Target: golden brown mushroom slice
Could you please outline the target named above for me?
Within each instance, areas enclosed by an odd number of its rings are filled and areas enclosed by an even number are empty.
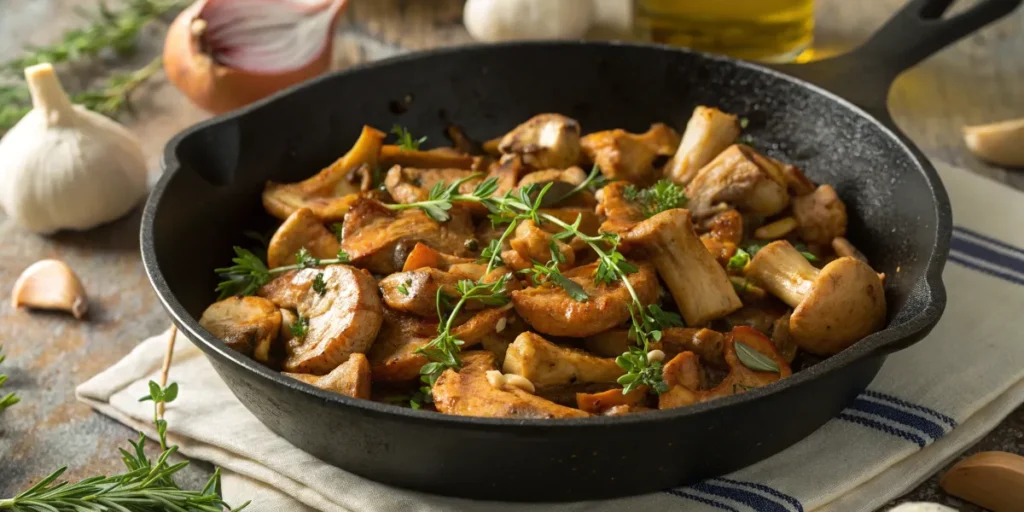
[[[418,209],[393,211],[374,199],[360,198],[344,218],[342,248],[349,254],[352,264],[379,274],[391,274],[402,268],[410,250],[417,242],[421,242],[440,252],[457,256],[466,256],[471,252],[466,248],[465,241],[473,236],[474,229],[469,213],[458,206],[449,211],[451,218],[447,222],[438,223]]]
[[[320,376],[308,374],[282,372],[283,375],[296,379],[324,390],[337,393],[355,398],[370,399],[371,383],[371,374],[369,362],[364,354],[354,353],[346,361],[324,376]]]
[[[599,230],[619,234],[626,232],[638,223],[645,219],[645,215],[641,207],[626,197],[626,190],[631,184],[619,181],[610,183],[599,191],[599,204],[596,210],[597,214],[604,215],[606,219]]]
[[[746,268],[747,277],[795,309],[789,321],[789,333],[800,347],[815,354],[825,356],[834,354],[846,348],[858,340],[882,328],[885,322],[886,304],[883,285],[879,277],[869,265],[854,258],[842,257],[832,261],[820,270],[811,265],[802,254],[786,241],[776,241],[759,250]]]
[[[325,222],[340,222],[358,195],[360,187],[350,181],[350,177],[360,166],[367,164],[372,167],[377,165],[377,158],[386,135],[378,130],[364,125],[361,135],[352,148],[342,157],[312,177],[300,182],[287,184],[268,182],[262,195],[263,205],[270,214],[283,220],[299,209],[304,207],[309,209]]]
[[[374,380],[386,382],[402,382],[418,379],[420,370],[428,361],[427,357],[417,351],[437,336],[437,323],[391,310],[386,308],[384,324],[377,339],[368,352]],[[503,334],[513,313],[510,307],[484,309],[472,315],[452,330],[452,334],[464,343],[462,350],[471,347],[494,340],[502,340],[509,335]]]
[[[714,215],[705,221],[702,227],[707,231],[700,236],[703,244],[722,266],[726,266],[730,258],[735,255],[738,245],[743,241],[743,217],[736,209],[729,209]]]
[[[726,337],[724,343],[724,359],[730,370],[724,379],[715,387],[705,391],[699,389],[701,381],[699,359],[693,352],[682,352],[666,364],[663,369],[663,380],[669,387],[668,391],[659,395],[659,409],[685,406],[729,395],[737,394],[773,383],[792,374],[789,364],[779,355],[771,341],[761,333],[751,328],[741,326],[733,329]],[[758,360],[768,361],[767,365],[756,364]],[[741,358],[737,351],[743,351],[746,355]]]
[[[450,273],[432,268],[423,268],[418,270],[394,273],[380,280],[379,285],[384,303],[392,309],[425,317],[437,318],[437,292],[442,289],[446,295],[453,297],[460,296],[455,287],[460,278]]]
[[[267,255],[267,262],[269,269],[294,264],[297,253],[304,248],[315,258],[324,259],[336,257],[340,245],[335,234],[331,232],[324,226],[323,221],[307,208],[300,208],[287,217],[275,233],[268,244]]]
[[[713,320],[720,318],[743,306],[725,271],[708,251],[694,231],[689,211],[685,209],[671,209],[660,213],[637,224],[623,235],[623,241],[630,246],[639,246],[651,259],[668,288],[688,326],[702,326]]]
[[[428,151],[408,150],[396,145],[383,145],[380,150],[379,163],[383,168],[389,168],[393,166],[411,167],[431,169],[461,169],[468,170],[472,168],[475,159],[470,155],[447,151],[443,152],[432,150]]]
[[[475,259],[454,256],[436,251],[428,245],[418,242],[409,254],[404,263],[402,269],[403,272],[415,270],[422,268],[434,268],[447,271],[452,265],[475,262]]]
[[[460,371],[447,370],[440,376],[432,389],[434,404],[441,413],[465,416],[514,418],[538,418],[542,419],[587,417],[591,415],[581,410],[559,405],[512,386],[497,388],[488,381],[486,373],[496,368],[494,355],[489,352],[479,351],[465,352],[462,357],[463,365]]]
[[[626,413],[639,412],[646,409],[643,405],[646,401],[648,390],[645,386],[640,386],[625,395],[620,387],[596,393],[576,393],[576,399],[577,407],[582,410],[595,415],[618,415]],[[614,410],[614,414],[608,414]]]
[[[661,340],[650,344],[650,350],[662,350],[669,359],[682,352],[689,351],[696,353],[703,360],[717,366],[722,366],[724,362],[723,348],[725,335],[707,328],[670,327],[662,330]],[[584,343],[586,350],[598,356],[615,358],[624,353],[631,347],[635,345],[635,341],[630,339],[628,329],[621,328],[610,330],[585,338]]]
[[[820,185],[813,193],[794,198],[792,206],[793,215],[797,222],[799,235],[805,241],[810,244],[830,245],[835,238],[845,236],[847,227],[847,214],[845,205],[831,185]]]
[[[446,187],[460,180],[469,180],[462,183],[459,188],[459,193],[468,194],[483,180],[478,177],[474,178],[475,173],[469,170],[402,167],[397,165],[390,168],[385,177],[385,185],[395,202],[408,204],[427,200],[431,189],[439,183]]]
[[[502,259],[508,266],[517,271],[532,267],[534,263],[545,263],[552,259],[551,247],[552,243],[564,260],[558,266],[561,271],[570,268],[575,264],[575,251],[571,246],[560,240],[555,239],[551,233],[539,227],[530,219],[519,223],[515,230],[514,234],[509,240],[510,249],[501,253]]]
[[[584,383],[614,383],[625,371],[616,364],[614,359],[595,356],[581,350],[559,346],[532,332],[522,332],[508,348],[503,365],[503,372],[507,374],[515,374],[526,378],[539,388]]]
[[[345,265],[331,265],[321,269],[311,268],[287,273],[262,287],[259,293],[280,307],[294,309],[306,323],[305,335],[295,337],[285,348],[284,369],[289,372],[322,375],[328,373],[352,354],[365,352],[376,337],[382,322],[382,308],[376,282],[368,272]],[[318,274],[323,274],[322,279],[326,286],[321,294],[311,285]]]
[[[672,156],[680,144],[680,136],[675,130],[661,123],[656,123],[650,127],[648,131],[642,134],[633,134],[621,129],[616,129],[592,133],[582,138],[580,144],[587,157],[599,167],[603,175],[612,179],[623,180],[647,187],[661,178],[652,165],[659,156]]]
[[[673,157],[666,166],[664,174],[678,185],[686,186],[691,182],[700,170],[736,140],[740,133],[740,126],[737,116],[725,113],[713,107],[697,106],[694,111],[686,127],[680,143]]]
[[[619,280],[612,285],[595,283],[594,274],[597,268],[597,263],[582,266],[566,271],[564,275],[581,286],[588,297],[586,301],[576,301],[562,288],[549,285],[538,286],[512,292],[512,301],[518,314],[538,332],[555,336],[585,337],[616,327],[629,319],[629,305],[633,303],[630,294]],[[658,292],[657,276],[653,268],[645,263],[639,263],[637,272],[630,274],[628,278],[641,303],[646,306],[655,302]]]
[[[690,198],[688,205],[695,218],[702,219],[726,208],[722,205],[732,205],[742,212],[767,217],[782,212],[789,204],[789,196],[786,182],[781,170],[775,162],[760,154],[751,147],[740,144],[734,144],[723,151],[712,161],[702,168],[687,186],[685,194]]]
[[[524,163],[536,169],[564,169],[578,164],[581,152],[580,141],[580,127],[578,122],[563,115],[550,113],[537,115],[518,126],[502,138],[498,146],[500,152],[506,154],[516,154],[521,156]]]
[[[199,321],[200,325],[235,351],[265,363],[270,361],[271,349],[278,337],[282,320],[280,310],[270,301],[260,297],[230,297],[213,304],[206,308]]]

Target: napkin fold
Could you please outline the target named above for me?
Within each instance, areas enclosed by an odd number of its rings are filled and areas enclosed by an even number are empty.
[[[1020,333],[1024,318],[1024,235],[1019,227],[1024,215],[1024,194],[959,169],[940,165],[940,173],[952,200],[955,226],[950,257],[944,273],[949,302],[942,320],[926,339],[888,358],[876,380],[846,410],[802,441],[772,457],[724,477],[641,496],[598,502],[535,504],[484,502],[436,496],[382,485],[335,468],[298,449],[271,432],[239,403],[197,348],[180,335],[170,379],[181,384],[179,399],[166,408],[170,439],[187,456],[212,462],[224,469],[224,495],[233,504],[253,499],[252,511],[319,511],[374,512],[397,511],[567,511],[670,510],[796,512],[816,510],[873,510],[914,487],[983,436],[1024,401],[1024,346]],[[151,404],[136,401],[148,392],[147,381],[157,379],[169,334],[164,333],[143,341],[124,359],[76,389],[79,399],[117,420],[153,436]]]

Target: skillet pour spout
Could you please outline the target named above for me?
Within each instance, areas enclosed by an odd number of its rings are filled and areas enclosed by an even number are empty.
[[[840,412],[875,377],[887,354],[921,340],[937,322],[946,302],[940,274],[948,252],[951,223],[949,202],[938,176],[919,150],[894,128],[883,108],[853,98],[861,107],[817,86],[757,65],[667,47],[611,43],[531,42],[442,49],[398,57],[324,76],[228,115],[199,124],[169,141],[164,158],[165,172],[146,204],[141,232],[144,263],[157,294],[183,333],[196,342],[240,401],[268,427],[300,449],[348,471],[384,483],[427,492],[478,499],[525,501],[591,500],[652,492],[733,471],[775,454],[803,438]],[[767,387],[689,407],[618,417],[551,420],[511,420],[452,416],[401,408],[330,393],[281,375],[233,351],[198,325],[198,317],[215,296],[214,268],[222,266],[234,245],[245,245],[240,233],[271,225],[258,200],[266,180],[294,183],[328,164],[358,136],[362,124],[384,127],[400,124],[432,141],[444,140],[444,129],[450,122],[481,138],[497,136],[539,112],[560,112],[579,121],[587,132],[615,128],[641,133],[654,121],[682,128],[696,105],[711,105],[749,118],[748,133],[760,149],[801,166],[813,181],[832,184],[849,209],[848,237],[886,277],[887,327],[834,356]],[[987,0],[987,10],[955,23],[955,30],[928,24],[932,52],[1006,13],[1005,6],[1020,1]],[[924,49],[892,46],[880,66],[912,66]],[[933,13],[942,1],[913,1],[893,20]],[[401,113],[388,109],[390,102],[411,96],[416,99]],[[884,90],[895,74],[873,83]],[[820,66],[818,76],[839,76]]]

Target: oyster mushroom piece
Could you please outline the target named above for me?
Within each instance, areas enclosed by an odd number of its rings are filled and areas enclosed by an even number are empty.
[[[580,143],[586,156],[600,168],[603,175],[611,179],[624,180],[644,186],[652,185],[658,178],[652,163],[660,156],[672,156],[680,144],[680,136],[671,128],[661,123],[656,123],[650,127],[648,131],[642,134],[633,134],[621,129],[608,130],[589,134],[582,138]]]
[[[644,386],[640,386],[624,395],[621,388],[617,388],[595,393],[576,393],[576,402],[579,409],[595,415],[605,415],[614,409],[623,408],[620,413],[641,412],[647,397],[648,389]]]
[[[781,169],[776,163],[756,152],[753,148],[740,144],[735,144],[722,151],[714,160],[702,167],[686,188],[686,193],[689,198],[688,208],[692,211],[695,218],[703,219],[723,209],[722,204],[732,205],[742,212],[767,217],[772,216],[784,210],[789,204],[789,196],[786,182]]]
[[[581,286],[588,297],[586,301],[576,301],[562,288],[549,285],[538,286],[512,292],[511,297],[517,313],[531,326],[540,333],[556,336],[585,337],[616,327],[629,319],[632,298],[620,280],[610,285],[594,283],[594,274],[598,265],[594,263],[567,270],[564,275]],[[658,291],[657,274],[649,264],[639,263],[637,272],[628,275],[628,279],[644,307],[656,302]]]
[[[321,219],[314,214],[310,209],[303,207],[294,212],[281,224],[269,242],[267,252],[267,259],[268,267],[272,269],[278,267],[294,264],[296,255],[304,247],[313,257],[321,259],[333,258],[337,255],[340,245],[335,234],[326,229]]]
[[[536,169],[563,169],[578,164],[580,157],[580,127],[577,121],[562,115],[549,113],[537,115],[518,126],[502,138],[498,146],[500,152],[506,154],[516,154],[521,156],[524,163]]]
[[[390,168],[386,175],[384,183],[395,202],[408,204],[427,200],[431,189],[440,182],[444,187],[463,179],[469,179],[460,185],[458,193],[469,194],[481,182],[483,178],[472,178],[476,174],[472,171],[459,169],[424,169],[396,166]]]
[[[886,304],[883,285],[879,277],[869,265],[854,258],[842,257],[832,261],[820,270],[811,265],[788,241],[776,241],[759,250],[746,268],[747,277],[795,309],[790,317],[789,330],[794,341],[804,350],[823,356],[835,354],[862,338],[882,328],[885,322]]]
[[[270,363],[271,349],[278,339],[282,324],[282,315],[277,306],[269,300],[259,297],[245,296],[247,297],[231,297],[214,303],[207,307],[199,321],[200,325],[232,349],[263,363]]]
[[[328,374],[321,376],[306,374],[282,372],[286,376],[296,379],[324,390],[337,393],[355,398],[370,399],[371,374],[369,362],[364,354],[355,353],[350,355],[347,361],[338,366]]]
[[[554,238],[552,234],[536,225],[532,220],[525,220],[516,227],[513,237],[509,240],[510,250],[502,251],[502,259],[513,269],[519,271],[532,267],[534,263],[544,263],[552,259],[551,247],[556,248],[564,261],[557,266],[563,271],[575,265],[575,251],[571,246],[560,240]]]
[[[291,340],[285,348],[284,370],[293,373],[326,374],[345,361],[354,353],[363,353],[370,347],[378,333],[383,319],[382,307],[376,282],[368,272],[345,265],[330,265],[322,269],[312,268],[287,273],[262,287],[259,294],[269,299],[279,307],[295,309],[308,323],[305,335]],[[326,287],[322,294],[313,289],[312,284],[316,276],[321,273]]]
[[[88,300],[80,280],[67,264],[60,260],[46,259],[32,264],[24,270],[15,282],[12,291],[12,306],[16,308],[23,306],[40,309],[57,310],[69,312],[77,319],[83,319],[88,309]]]
[[[637,224],[622,237],[631,246],[638,245],[647,253],[665,282],[688,326],[702,326],[715,319],[720,318],[743,306],[725,271],[706,248],[694,231],[689,210],[671,208]]]
[[[409,252],[417,242],[421,242],[440,252],[456,256],[464,256],[470,254],[464,242],[473,236],[474,228],[468,211],[458,205],[449,210],[451,217],[447,222],[438,223],[418,209],[392,211],[381,203],[370,198],[358,198],[344,219],[342,248],[349,254],[352,264],[378,274],[391,274],[402,268]]]
[[[700,169],[710,162],[737,139],[740,134],[741,129],[737,116],[725,113],[713,107],[697,106],[694,111],[686,127],[680,143],[673,157],[665,167],[665,175],[679,185],[686,186],[694,179]]]
[[[845,205],[831,185],[821,185],[811,194],[795,197],[792,202],[793,215],[796,220],[800,237],[808,243],[828,246],[836,237],[845,237],[847,226],[847,214]]]
[[[410,252],[403,265],[402,270],[404,272],[415,270],[422,268],[435,268],[441,270],[447,270],[454,265],[474,262],[475,260],[471,258],[458,257],[438,252],[422,242],[417,242],[412,251]]]
[[[490,383],[486,375],[488,371],[497,370],[495,363],[495,356],[489,352],[479,351],[471,351],[463,354],[463,367],[458,371],[448,369],[440,376],[432,389],[433,400],[438,411],[446,414],[483,417],[522,418],[570,418],[591,416],[586,412],[557,404],[513,386],[505,386],[499,389]]]
[[[397,311],[410,313],[429,318],[437,318],[437,292],[442,289],[446,295],[453,297],[459,297],[456,287],[459,278],[447,272],[431,268],[423,268],[418,270],[394,273],[380,280],[379,284],[384,302],[388,307]]]
[[[689,351],[696,353],[701,359],[719,367],[724,364],[723,347],[725,335],[716,331],[704,328],[671,327],[662,330],[662,336],[659,341],[650,343],[650,350],[662,350],[669,359],[682,352]],[[627,351],[629,347],[635,346],[635,341],[628,338],[629,329],[613,329],[586,338],[583,342],[587,351],[602,357],[617,357]]]
[[[503,365],[503,373],[523,376],[539,388],[580,383],[614,383],[625,372],[616,364],[614,359],[595,356],[581,350],[563,347],[557,345],[532,332],[522,332],[507,349]]]
[[[740,326],[733,329],[726,337],[723,345],[725,362],[729,369],[729,373],[717,386],[708,390],[700,390],[701,376],[699,359],[693,352],[683,352],[672,359],[663,367],[663,379],[669,387],[668,391],[659,395],[659,409],[685,406],[725,396],[742,393],[748,390],[768,385],[792,374],[789,364],[779,355],[771,341],[761,333],[752,328]],[[745,345],[744,350],[750,349],[769,359],[778,367],[778,371],[763,371],[748,367],[738,356],[736,342]]]
[[[396,145],[383,145],[380,150],[379,163],[384,169],[392,166],[415,167],[429,169],[463,169],[468,170],[472,168],[474,160],[472,156],[455,152],[441,152],[434,150],[427,151],[409,150]]]
[[[287,184],[268,182],[262,195],[262,201],[266,210],[275,217],[284,220],[299,208],[307,207],[318,217],[327,222],[336,222],[341,221],[358,196],[361,187],[349,181],[350,176],[362,165],[367,164],[372,168],[377,165],[377,158],[386,134],[368,126],[364,126],[361,135],[352,148],[342,157],[315,175],[301,182]]]

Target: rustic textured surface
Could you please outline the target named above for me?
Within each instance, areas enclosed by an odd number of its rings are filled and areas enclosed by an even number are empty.
[[[69,465],[71,478],[120,470],[116,449],[134,435],[130,430],[74,401],[73,387],[123,356],[137,341],[165,328],[168,322],[145,278],[138,254],[139,213],[87,233],[69,233],[47,238],[24,233],[0,214],[0,338],[10,356],[2,369],[11,376],[5,389],[16,391],[24,400],[0,417],[0,497],[11,495],[60,465]],[[1016,57],[1024,48],[1024,15],[1019,13],[940,53],[898,79],[890,96],[890,106],[899,125],[930,155],[1024,189],[1024,174],[986,166],[966,153],[959,131],[961,125],[1024,116],[1024,90],[1016,86],[1024,72],[1024,61]],[[461,0],[353,0],[336,40],[335,64],[339,67],[406,51],[469,41],[460,24]],[[60,314],[30,313],[11,309],[8,292],[21,269],[44,257],[60,257],[78,271],[90,295],[90,317],[82,324]],[[23,45],[51,43],[62,31],[81,22],[73,13],[74,6],[92,4],[92,0],[0,0],[0,62],[14,56]],[[205,116],[163,82],[144,87],[135,103],[139,118],[125,120],[140,137],[154,169],[166,138]],[[875,0],[867,8],[861,3],[838,0],[818,0],[818,47],[828,54],[866,39],[903,0]],[[79,66],[65,77],[70,89],[107,68],[137,66],[156,53],[162,41],[162,26],[150,29],[138,55],[131,60]],[[1024,411],[1022,407],[968,453],[986,450],[1024,451]],[[904,499],[940,501],[965,510],[976,510],[942,494],[934,477]],[[184,483],[198,484],[212,469],[200,464],[186,470]]]

